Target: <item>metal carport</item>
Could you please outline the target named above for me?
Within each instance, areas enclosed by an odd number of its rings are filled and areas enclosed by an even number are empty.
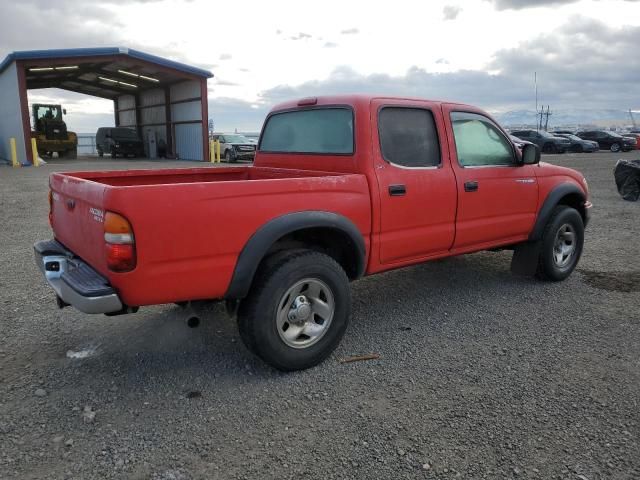
[[[153,148],[153,139],[166,141],[168,151],[182,159],[203,160],[209,159],[207,79],[213,77],[212,72],[132,49],[118,47],[92,48],[20,51],[9,54],[0,65],[0,158],[10,158],[9,137],[16,138],[18,158],[22,163],[30,163],[32,158],[30,114],[27,97],[28,89],[57,88],[113,100],[114,104],[115,125],[136,128],[145,143],[145,149]]]

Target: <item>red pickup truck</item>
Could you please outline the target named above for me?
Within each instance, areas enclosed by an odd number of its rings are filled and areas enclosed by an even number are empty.
[[[507,134],[487,113],[468,105],[413,99],[356,95],[302,99],[278,105],[266,118],[253,166],[214,168],[57,173],[50,176],[50,221],[55,239],[35,243],[36,262],[55,291],[59,308],[71,305],[86,313],[117,314],[135,312],[139,306],[215,299],[224,300],[237,315],[240,335],[248,349],[279,370],[310,368],[325,359],[338,344],[348,325],[350,309],[349,282],[371,274],[444,257],[490,249],[513,249],[512,271],[558,282],[571,274],[581,255],[590,206],[586,179],[577,171],[539,162],[539,151],[533,144],[517,149]]]

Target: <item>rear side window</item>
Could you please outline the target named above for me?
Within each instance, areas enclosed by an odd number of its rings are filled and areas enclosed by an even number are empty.
[[[396,107],[385,107],[380,110],[378,122],[380,142],[382,154],[385,160],[394,164],[407,167],[431,167],[440,165],[440,150],[435,122],[432,113],[428,110],[418,108]]]
[[[273,114],[268,119],[263,131],[260,142],[259,150],[264,152],[285,153],[340,154],[354,154],[353,113],[349,108],[333,107],[291,111]]]

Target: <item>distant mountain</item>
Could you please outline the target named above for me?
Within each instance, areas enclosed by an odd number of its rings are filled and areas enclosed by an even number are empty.
[[[549,118],[549,127],[588,125],[597,125],[601,126],[610,125],[626,125],[631,123],[628,112],[624,110],[608,109],[597,110],[593,109],[560,109],[556,110],[551,110],[552,115]],[[507,127],[511,126],[536,125],[536,114],[534,110],[515,110],[507,112],[494,114],[495,118],[503,125]],[[640,117],[635,120],[640,123]]]

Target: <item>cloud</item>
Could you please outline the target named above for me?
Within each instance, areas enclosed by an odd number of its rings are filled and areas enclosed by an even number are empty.
[[[360,74],[348,67],[338,68],[324,80],[313,80],[294,87],[283,85],[264,91],[261,98],[267,103],[275,103],[291,98],[317,95],[361,92],[366,93],[396,94],[467,102],[492,109],[503,109],[529,105],[533,100],[533,75],[536,71],[542,100],[553,107],[628,108],[637,105],[637,86],[640,82],[640,56],[634,55],[640,42],[640,27],[611,27],[599,21],[579,16],[568,17],[564,26],[547,34],[542,34],[513,48],[498,51],[485,70],[465,70],[442,73],[435,73],[414,66],[403,75],[374,74],[370,75]],[[447,62],[443,59],[437,63]]]
[[[337,43],[331,42],[326,42],[323,46],[323,48],[335,48],[339,45]]]
[[[224,60],[228,60],[232,59],[232,55],[227,53],[224,53],[219,56],[219,60],[224,61]]]
[[[443,8],[443,12],[444,20],[454,20],[459,15],[462,10],[463,9],[459,6],[453,5],[447,5]]]
[[[297,34],[289,37],[290,39],[295,41],[298,40],[308,39],[312,38],[312,35],[302,32],[300,32]]]
[[[447,59],[443,58],[438,58],[435,63],[438,64],[448,65],[449,63],[449,61]]]
[[[232,81],[226,80],[221,80],[220,78],[216,78],[215,80],[214,78],[215,85],[224,86],[238,86],[241,84]]]
[[[505,10],[509,9],[518,10],[528,8],[556,5],[564,5],[577,2],[579,0],[485,0],[494,4],[494,5],[497,10]],[[624,0],[630,2],[636,2],[640,0]]]
[[[264,120],[271,106],[261,102],[256,104],[239,99],[222,97],[222,98],[209,98],[209,116],[213,118],[216,131],[232,131],[237,128],[240,131],[259,131]]]
[[[354,27],[352,28],[350,28],[342,30],[340,33],[344,35],[350,35],[357,34],[359,33],[359,29]]]

